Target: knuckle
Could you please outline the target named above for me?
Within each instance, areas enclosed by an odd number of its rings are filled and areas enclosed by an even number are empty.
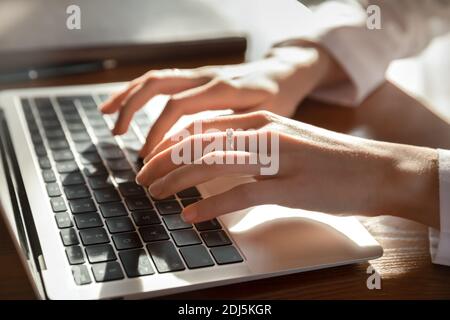
[[[274,116],[274,115],[272,112],[265,110],[254,111],[254,116],[258,118],[261,122],[266,123],[267,123],[271,122]]]
[[[217,76],[218,73],[217,70],[218,67],[210,66],[203,66],[190,70],[192,71],[192,75],[196,75],[195,76],[208,78],[212,80],[213,79]]]
[[[234,88],[234,85],[232,81],[223,77],[215,77],[213,81],[214,81],[213,88],[216,90],[220,91],[232,89]]]

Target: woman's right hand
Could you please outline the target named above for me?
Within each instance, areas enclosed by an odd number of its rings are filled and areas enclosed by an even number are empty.
[[[326,82],[333,61],[323,50],[313,47],[289,46],[291,47],[275,47],[266,58],[259,61],[235,65],[221,66],[210,66],[193,69],[171,69],[150,71],[138,78],[130,82],[127,88],[116,94],[101,106],[102,113],[111,113],[119,112],[119,116],[112,133],[120,135],[126,132],[135,112],[145,105],[147,101],[159,94],[166,94],[171,96],[164,110],[149,132],[146,143],[141,151],[141,157],[145,157],[161,142],[165,135],[181,116],[208,110],[231,109],[236,113],[266,110],[290,118],[295,112],[298,104],[315,88]]]
[[[186,220],[194,223],[208,220],[223,214],[262,204],[277,204],[289,207],[336,214],[354,214],[371,216],[383,214],[394,215],[414,220],[435,228],[439,229],[439,199],[438,156],[435,149],[364,139],[323,129],[264,111],[238,115],[224,116],[195,122],[171,137],[166,138],[155,151],[155,155],[147,161],[137,177],[138,183],[148,188],[153,197],[162,199],[188,188],[222,177],[251,176],[255,181],[239,185],[229,190],[199,201],[184,208],[183,215]],[[226,129],[233,129],[230,139]]]

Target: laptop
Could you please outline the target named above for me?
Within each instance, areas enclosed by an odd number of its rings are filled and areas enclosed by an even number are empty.
[[[42,299],[141,299],[343,265],[367,261],[382,256],[382,248],[355,217],[341,217],[267,204],[228,214],[213,220],[193,225],[184,222],[180,216],[183,207],[244,182],[237,178],[222,178],[183,191],[164,200],[152,199],[145,189],[135,184],[135,176],[142,165],[138,153],[148,131],[164,104],[164,96],[156,97],[137,113],[128,132],[121,136],[112,136],[110,131],[117,115],[102,115],[97,107],[112,93],[125,87],[124,83],[13,90],[0,92],[0,197],[2,215],[38,297]]]

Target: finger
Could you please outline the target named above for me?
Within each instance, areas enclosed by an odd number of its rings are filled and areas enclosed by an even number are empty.
[[[187,188],[221,177],[234,175],[255,177],[260,175],[260,164],[250,162],[252,154],[245,152],[217,152],[208,154],[200,160],[202,160],[200,164],[190,164],[182,166],[172,171],[166,175],[152,183],[149,190],[154,198],[163,199]],[[232,160],[228,165],[225,156]]]
[[[144,157],[149,153],[161,142],[165,135],[181,116],[195,113],[206,110],[237,109],[247,108],[260,103],[265,97],[266,92],[262,90],[254,89],[249,90],[236,87],[230,82],[226,82],[221,80],[214,80],[200,87],[192,89],[179,93],[171,98],[157,121],[151,129],[147,137],[147,139],[141,151],[140,155]]]
[[[118,92],[113,95],[106,101],[100,106],[100,110],[104,113],[109,114],[113,113],[119,110],[125,98],[139,85],[144,81],[144,76],[146,75],[143,75],[131,81],[125,89]]]
[[[124,100],[117,120],[113,132],[115,134],[122,134],[126,132],[134,114],[137,111],[145,105],[150,99],[159,94],[172,94],[204,84],[209,78],[202,76],[196,76],[190,73],[184,73],[182,76],[177,73],[172,75],[168,74],[157,74],[147,77],[145,81],[139,85],[135,86],[133,90],[128,95]]]
[[[229,147],[225,132],[212,133],[189,136],[171,147],[163,151],[154,157],[148,162],[144,166],[138,174],[136,180],[140,184],[144,186],[148,186],[155,180],[164,176],[170,172],[183,165],[195,162],[200,162],[201,158],[208,153],[227,150]],[[236,131],[233,136],[233,140],[234,151],[249,151],[250,140],[254,141],[259,138],[255,137],[258,133],[255,131]]]
[[[221,116],[209,119],[195,121],[188,126],[171,136],[165,138],[148,154],[144,160],[146,164],[153,156],[177,143],[176,137],[183,135],[188,135],[201,134],[212,130],[219,131],[224,131],[229,128],[236,130],[243,129],[241,130],[256,129],[268,123],[268,116],[263,112],[254,112],[254,113],[234,115]]]
[[[205,199],[188,206],[183,210],[182,215],[184,220],[191,223],[196,223],[213,219],[221,215],[248,208],[253,206],[262,204],[275,203],[275,200],[273,194],[273,180],[263,180],[265,181],[260,181],[242,184],[225,192]]]

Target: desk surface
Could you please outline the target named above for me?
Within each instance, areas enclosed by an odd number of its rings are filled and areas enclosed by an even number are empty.
[[[428,248],[427,228],[414,222],[392,217],[382,216],[374,218],[361,218],[362,222],[384,248],[384,256],[376,260],[358,264],[220,287],[170,296],[165,298],[192,299],[317,299],[411,299],[415,298],[432,299],[450,299],[450,268],[431,264]],[[305,101],[299,108],[296,119],[338,131],[370,137],[381,140],[434,147],[450,148],[450,121],[445,121],[434,114],[425,106],[388,82],[380,88],[358,108],[353,109],[327,105],[312,101]],[[48,86],[119,81],[129,80],[152,68],[177,67],[187,67],[211,64],[240,62],[241,57],[222,58],[184,61],[174,61],[165,63],[133,65],[88,75],[81,75],[8,87]],[[34,295],[2,219],[0,221],[0,299],[33,299]],[[367,270],[370,263],[382,277],[381,290],[367,290],[366,283],[368,277]],[[1,90],[8,86],[0,86]]]

